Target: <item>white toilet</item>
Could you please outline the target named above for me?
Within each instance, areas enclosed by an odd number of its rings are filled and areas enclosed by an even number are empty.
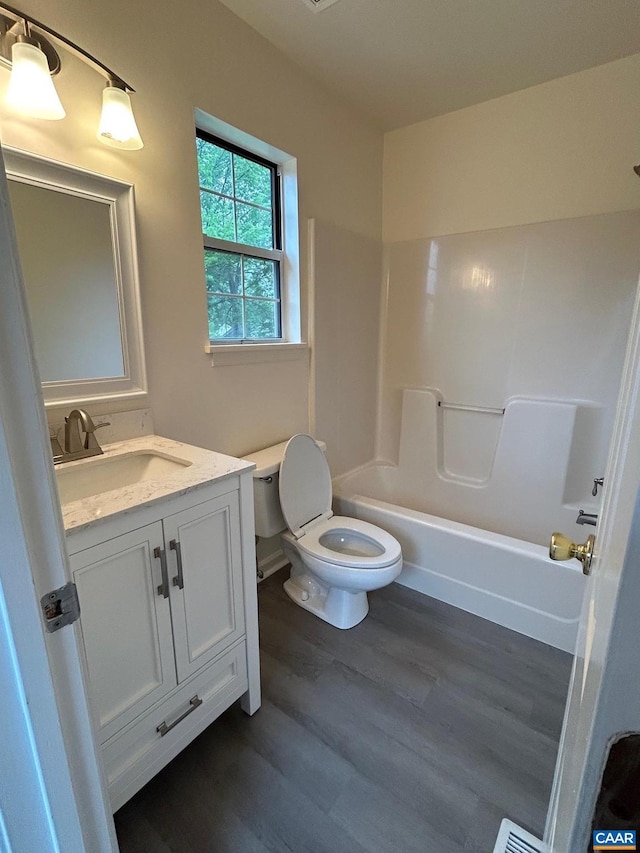
[[[349,517],[334,516],[331,509],[332,491],[330,471],[322,448],[310,435],[298,434],[285,443],[245,457],[256,462],[254,481],[256,532],[258,536],[270,537],[289,528],[282,536],[283,550],[292,567],[290,579],[284,583],[284,589],[293,601],[338,628],[351,628],[364,619],[368,611],[367,592],[387,585],[397,578],[402,568],[401,546],[395,538],[377,526]]]

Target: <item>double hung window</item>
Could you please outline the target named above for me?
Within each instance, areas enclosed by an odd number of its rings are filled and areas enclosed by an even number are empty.
[[[275,342],[284,340],[281,292],[283,258],[282,243],[281,190],[278,165],[199,130],[196,136],[210,341],[214,343]]]

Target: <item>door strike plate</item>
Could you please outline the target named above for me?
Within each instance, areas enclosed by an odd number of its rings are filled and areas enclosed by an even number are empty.
[[[65,626],[73,623],[79,618],[80,609],[76,586],[73,582],[69,582],[62,587],[45,594],[40,601],[44,617],[45,627],[48,633],[53,633]]]

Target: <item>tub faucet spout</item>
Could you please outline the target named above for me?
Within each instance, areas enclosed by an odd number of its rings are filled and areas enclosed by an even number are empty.
[[[597,514],[585,513],[581,508],[575,523],[582,525],[588,524],[594,526],[597,524],[598,516]]]

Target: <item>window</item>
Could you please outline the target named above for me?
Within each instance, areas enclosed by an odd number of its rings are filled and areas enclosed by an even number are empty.
[[[283,256],[281,221],[281,191],[278,165],[199,130],[196,137],[208,312],[209,336],[212,343],[278,342],[284,339],[282,301]]]

